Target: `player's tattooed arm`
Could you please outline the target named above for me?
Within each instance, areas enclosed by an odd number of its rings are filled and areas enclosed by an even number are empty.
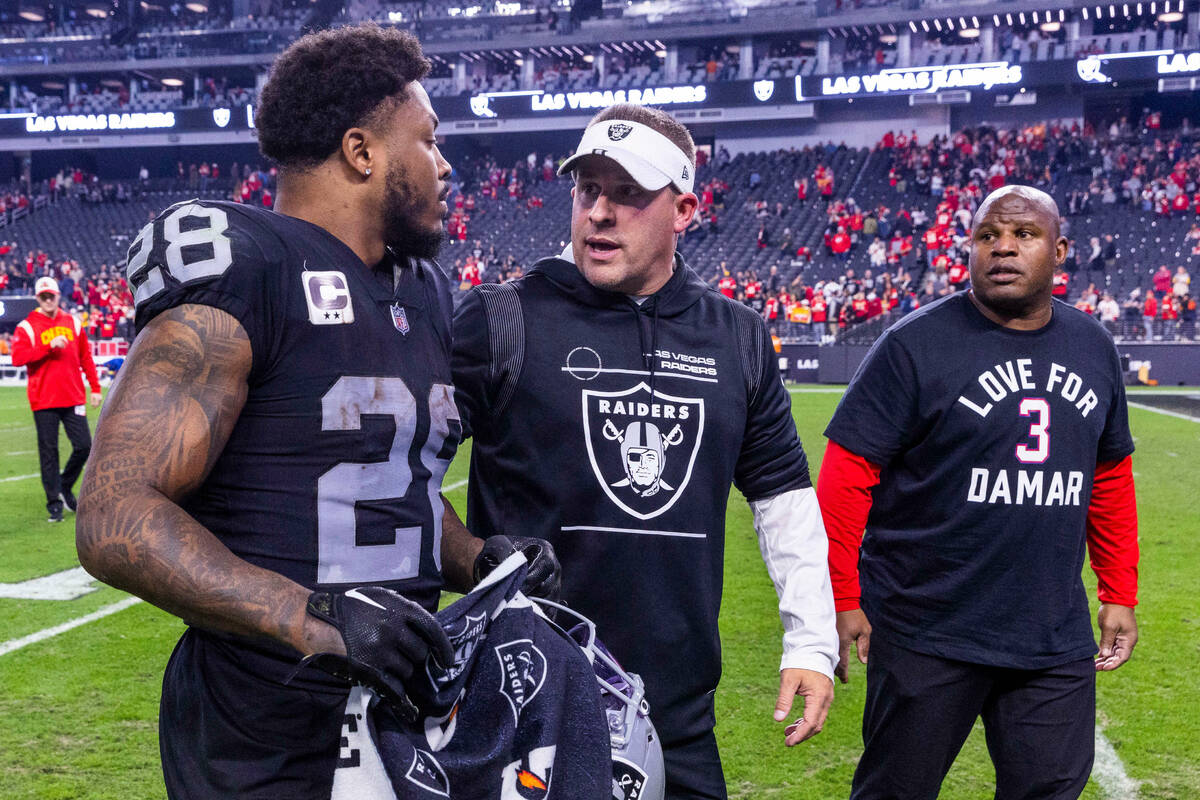
[[[450,502],[443,496],[444,511],[441,550],[443,577],[448,590],[466,593],[474,586],[473,571],[475,561],[483,546],[483,540],[472,535],[461,521]]]
[[[98,579],[138,596],[191,623],[204,627],[281,641],[304,653],[345,651],[336,629],[306,614],[307,589],[277,573],[251,565],[236,556],[178,505],[181,500],[199,487],[222,452],[246,399],[252,356],[248,335],[233,316],[212,307],[186,304],[167,311],[154,319],[136,339],[99,421],[79,504],[76,539],[81,564]]]

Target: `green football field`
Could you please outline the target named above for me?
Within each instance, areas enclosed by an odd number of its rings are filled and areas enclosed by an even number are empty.
[[[143,602],[129,605],[125,594],[102,586],[76,599],[3,599],[32,592],[15,584],[77,568],[71,514],[65,524],[48,525],[39,481],[34,430],[22,388],[0,388],[0,800],[27,798],[106,798],[136,800],[165,797],[159,770],[156,718],[162,671],[183,624]],[[1117,672],[1098,676],[1098,724],[1102,733],[1096,770],[1085,798],[1200,799],[1200,672],[1200,610],[1195,601],[1200,574],[1200,425],[1197,421],[1131,407],[1142,543],[1139,621],[1142,636],[1132,661]],[[724,676],[717,698],[718,730],[731,797],[812,800],[846,797],[859,752],[865,669],[855,662],[849,686],[839,686],[827,726],[817,738],[790,750],[783,746],[783,724],[772,722],[781,631],[772,587],[760,558],[747,505],[737,496],[730,501],[723,610]],[[942,798],[991,798],[994,784],[978,725],[944,785]],[[825,445],[820,433],[837,403],[839,391],[802,389],[793,394],[793,411],[815,474]],[[468,455],[463,452],[447,474],[448,497],[462,509]]]

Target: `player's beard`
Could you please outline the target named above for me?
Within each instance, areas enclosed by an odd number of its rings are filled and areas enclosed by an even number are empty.
[[[385,217],[385,243],[399,254],[419,259],[432,259],[437,255],[445,235],[441,224],[436,230],[422,229],[414,221],[419,218],[421,210],[415,198],[416,193],[410,185],[406,171],[400,165],[391,165],[388,169],[385,185],[384,213]]]

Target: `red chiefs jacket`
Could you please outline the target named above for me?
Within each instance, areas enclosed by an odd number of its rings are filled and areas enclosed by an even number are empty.
[[[33,410],[77,406],[86,402],[80,371],[85,371],[92,393],[99,393],[100,387],[88,340],[77,319],[60,309],[53,319],[35,308],[17,327],[13,338],[12,359],[14,366],[26,365],[28,373],[28,396]],[[69,341],[66,347],[56,350],[49,345],[60,334]]]

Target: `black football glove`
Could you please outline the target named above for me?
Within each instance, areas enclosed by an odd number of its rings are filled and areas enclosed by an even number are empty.
[[[519,550],[529,562],[526,578],[521,588],[525,595],[557,601],[561,587],[561,567],[552,545],[544,539],[529,537],[496,535],[485,540],[483,549],[477,557],[473,570],[475,582],[479,582],[511,554]]]
[[[363,586],[340,593],[317,591],[310,594],[306,609],[308,613],[334,626],[342,636],[347,652],[344,657],[330,653],[322,653],[310,658],[308,662],[339,678],[357,681],[375,690],[381,698],[407,718],[413,718],[415,711],[405,692],[405,683],[430,653],[439,664],[451,664],[454,657],[453,646],[433,615],[416,603],[389,589],[377,586]]]

